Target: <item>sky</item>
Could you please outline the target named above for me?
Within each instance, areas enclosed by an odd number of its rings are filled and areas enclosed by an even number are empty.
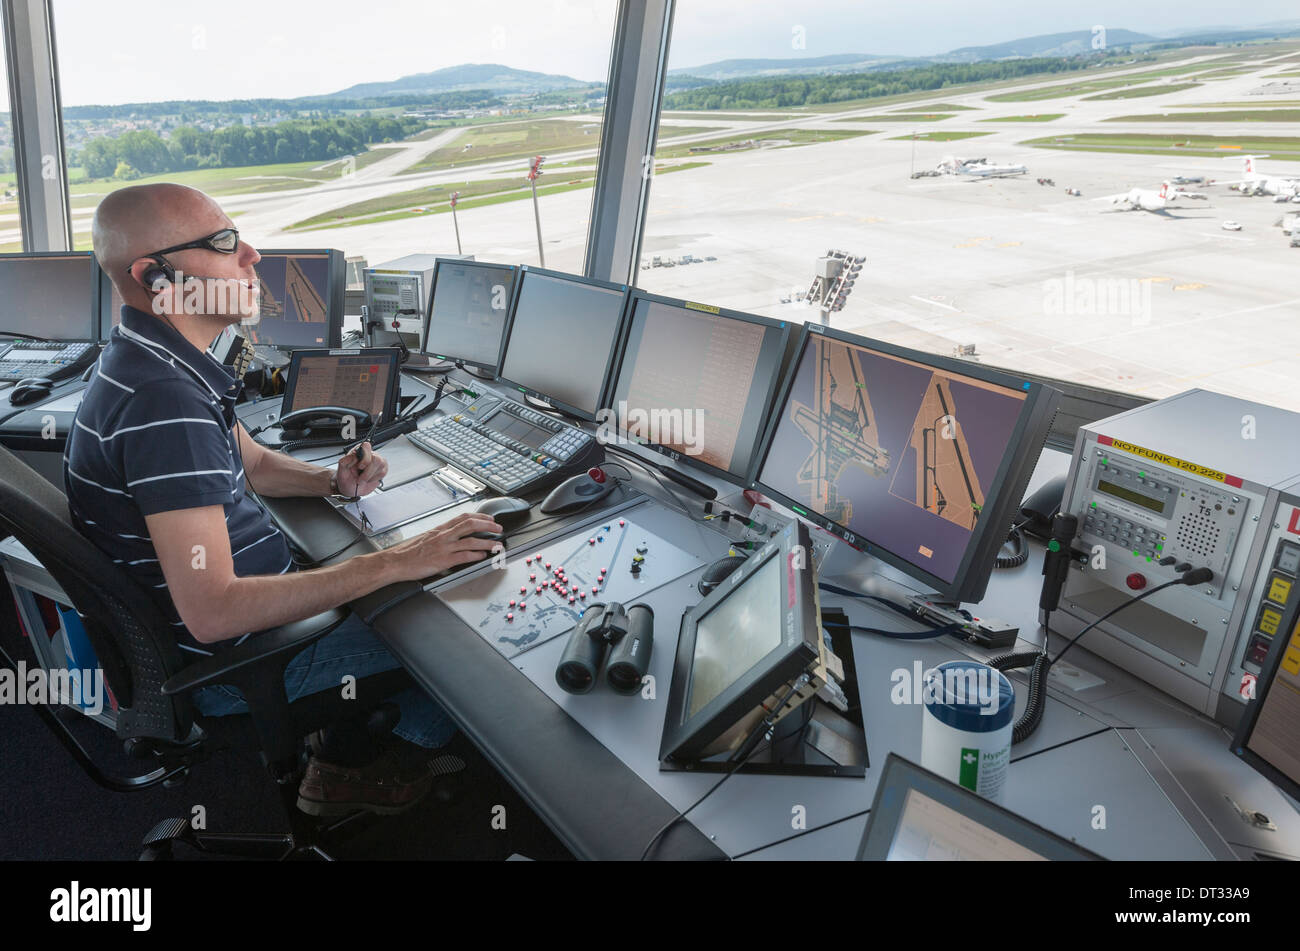
[[[63,105],[102,104],[169,99],[285,98],[334,92],[360,82],[383,81],[463,63],[494,63],[602,82],[606,77],[616,0],[272,0],[169,0],[162,4],[137,0],[53,0]],[[904,4],[857,0],[678,0],[669,65],[676,69],[733,57],[810,57],[841,53],[925,55],[1045,33],[1092,29],[1095,24],[1150,33],[1221,24],[1236,19],[1241,26],[1300,17],[1295,0],[1252,0],[1243,16],[1221,0],[1097,0],[1084,4],[1059,0],[917,0]]]

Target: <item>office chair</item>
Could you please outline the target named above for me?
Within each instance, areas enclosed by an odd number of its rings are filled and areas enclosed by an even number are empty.
[[[344,700],[341,692],[329,691],[288,703],[283,677],[290,658],[337,627],[348,616],[341,608],[264,632],[224,652],[186,665],[166,617],[127,573],[77,531],[70,518],[65,494],[8,451],[0,446],[0,535],[14,535],[56,580],[80,616],[118,706],[117,735],[131,758],[152,762],[152,770],[127,778],[103,772],[91,759],[62,718],[81,715],[63,707],[32,707],[92,780],[105,789],[121,792],[181,784],[194,766],[226,748],[258,752],[279,792],[289,829],[284,835],[195,831],[187,818],[165,819],[144,836],[142,859],[171,859],[174,841],[214,854],[284,859],[296,856],[331,857],[325,849],[360,812],[329,821],[308,817],[296,807],[307,735],[342,719],[378,735],[397,721],[396,706],[379,702],[413,683],[402,669],[357,680],[356,699]],[[247,701],[250,713],[219,717],[198,716],[189,698],[194,690],[217,683],[239,687]]]

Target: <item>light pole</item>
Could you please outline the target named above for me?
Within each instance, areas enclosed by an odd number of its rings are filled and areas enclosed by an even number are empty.
[[[528,176],[531,186],[534,204],[539,254],[539,263],[541,267],[545,267],[543,243],[540,221],[540,212],[537,198],[536,185],[536,179],[541,175],[541,168],[545,160],[545,156],[536,156],[531,164]]]
[[[456,212],[456,208],[459,196],[459,192],[454,192],[450,199],[450,204],[453,216],[453,220],[457,244],[457,251],[458,255],[463,254],[458,225],[458,220]]]

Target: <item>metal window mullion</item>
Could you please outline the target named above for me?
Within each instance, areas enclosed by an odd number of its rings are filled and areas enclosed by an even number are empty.
[[[636,272],[653,170],[653,157],[666,74],[674,0],[620,0],[611,55],[606,104],[596,179],[593,195],[584,267],[585,276],[620,283],[631,283]]]
[[[61,251],[73,248],[66,159],[56,58],[51,0],[0,0],[9,84],[21,226],[25,251]]]

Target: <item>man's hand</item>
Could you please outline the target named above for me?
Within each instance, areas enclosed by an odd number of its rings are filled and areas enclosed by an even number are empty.
[[[349,497],[365,496],[373,492],[388,472],[388,463],[374,452],[369,442],[364,442],[360,448],[363,455],[359,462],[356,456],[356,449],[349,450],[338,463],[336,477],[340,494]]]
[[[383,552],[383,557],[390,562],[391,568],[398,576],[395,580],[418,581],[443,572],[451,568],[478,561],[504,548],[500,541],[467,537],[474,532],[503,533],[503,528],[488,515],[467,512],[438,527]]]

